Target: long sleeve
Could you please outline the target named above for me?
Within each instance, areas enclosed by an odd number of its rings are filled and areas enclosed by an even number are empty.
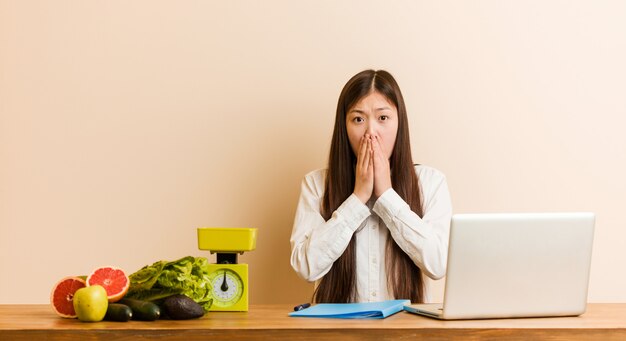
[[[452,212],[451,201],[445,176],[434,168],[420,166],[418,173],[422,194],[424,213],[422,219],[410,209],[407,203],[391,188],[380,196],[374,205],[373,210],[383,221],[387,227],[392,237],[399,246],[427,276],[433,279],[440,279],[445,275],[446,269],[450,220]]]
[[[323,170],[319,170],[307,174],[302,183],[300,196],[291,237],[291,264],[295,271],[304,279],[311,282],[317,280],[326,274],[331,268],[333,264],[342,254],[348,245],[353,234],[359,227],[371,214],[367,206],[360,202],[354,194],[347,198],[333,214],[329,220],[325,221],[320,212],[321,203],[324,185]]]

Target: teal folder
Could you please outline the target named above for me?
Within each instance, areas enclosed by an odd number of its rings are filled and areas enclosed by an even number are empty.
[[[325,303],[317,304],[302,310],[289,313],[290,317],[307,317],[330,318],[359,319],[367,318],[380,319],[385,318],[402,310],[404,306],[410,304],[410,300],[387,300],[389,301],[360,303],[341,303],[337,304]]]

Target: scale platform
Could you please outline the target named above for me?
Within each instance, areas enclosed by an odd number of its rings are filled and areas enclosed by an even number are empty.
[[[206,228],[197,228],[198,240],[198,248],[201,250],[209,250],[213,253],[242,253],[246,251],[251,251],[255,249],[256,245],[257,228],[232,228],[206,227]]]

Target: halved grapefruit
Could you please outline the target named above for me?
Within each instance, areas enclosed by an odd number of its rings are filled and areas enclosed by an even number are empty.
[[[55,312],[60,316],[66,318],[76,318],[77,316],[73,304],[73,298],[74,294],[77,290],[86,286],[86,281],[78,277],[69,276],[62,279],[56,283],[51,292],[50,299],[51,304]]]
[[[95,269],[87,278],[87,286],[96,285],[100,285],[105,288],[109,302],[111,303],[116,302],[123,298],[126,293],[129,291],[130,281],[123,270],[115,267],[108,266]]]

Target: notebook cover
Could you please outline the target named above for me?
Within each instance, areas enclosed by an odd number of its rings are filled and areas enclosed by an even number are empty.
[[[340,303],[336,304],[330,303],[325,303],[317,304],[302,310],[289,313],[290,317],[312,317],[335,318],[353,319],[372,318],[380,319],[385,318],[398,312],[403,310],[404,305],[410,304],[410,300],[389,300],[380,302],[354,303]]]

